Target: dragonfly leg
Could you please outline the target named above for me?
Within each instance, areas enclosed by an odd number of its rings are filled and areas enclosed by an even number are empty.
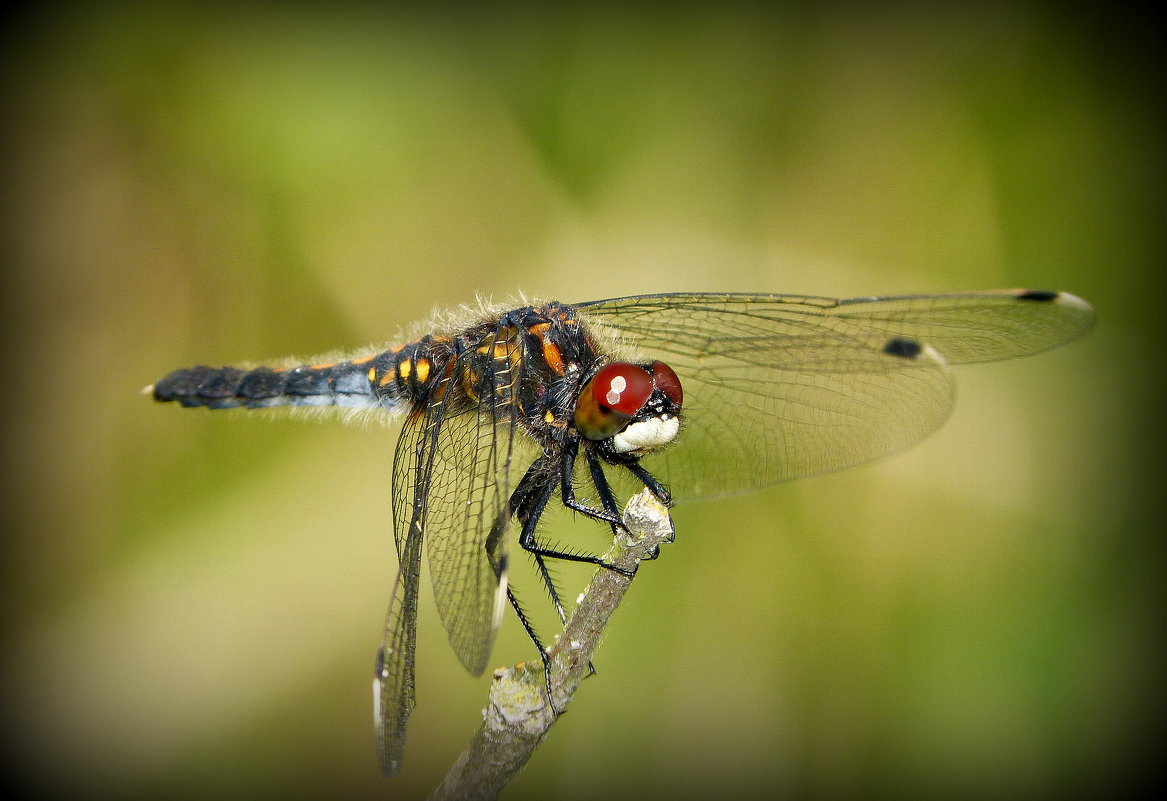
[[[546,457],[533,463],[511,496],[510,507],[522,526],[518,540],[521,547],[538,558],[551,558],[591,564],[614,570],[625,575],[633,575],[604,561],[600,556],[550,548],[539,543],[536,533],[539,520],[557,486],[563,483],[561,476],[565,474],[570,478],[575,452],[574,448],[566,448],[562,457],[560,474],[547,469]],[[608,523],[623,526],[615,512],[596,510],[575,502],[569,481],[563,494],[564,503],[570,508]]]
[[[515,517],[521,524],[520,544],[532,554],[540,576],[547,589],[562,623],[567,624],[567,614],[554,581],[546,564],[545,557],[555,555],[554,551],[539,552],[528,547],[528,543],[535,542],[535,532],[540,518],[555,490],[555,481],[548,479],[555,474],[547,470],[542,462],[536,461],[528,470],[512,495],[510,505]],[[526,632],[536,647],[543,665],[547,698],[553,712],[558,715],[564,711],[555,704],[552,687],[550,656],[512,587],[508,587],[507,596]]]
[[[587,462],[590,475],[604,510],[613,517],[619,518],[619,509],[609,483],[604,473],[600,461],[591,449],[585,449],[585,458]],[[622,527],[622,524],[611,523],[612,532],[614,537],[618,532],[618,527]]]
[[[617,527],[624,529],[623,524],[609,486],[590,450],[585,449],[593,479],[599,493],[603,509],[598,509],[578,501],[575,496],[572,479],[578,444],[570,442],[564,444],[560,461],[560,482],[562,490],[562,501],[564,505],[576,512],[611,525],[615,535]],[[600,472],[600,480],[596,480],[596,470]]]
[[[558,589],[543,557],[538,554],[532,554],[536,567],[556,609],[559,619],[565,626],[567,622],[567,615],[566,610],[562,603]]]
[[[602,503],[606,509],[617,515],[620,513],[609,483],[603,469],[601,461],[593,451],[588,449],[585,453],[592,480]],[[646,559],[656,559],[659,555],[659,547],[654,547]],[[617,527],[612,525],[613,537],[617,532]],[[651,479],[651,475],[637,466],[641,470]],[[639,478],[639,473],[634,472]]]
[[[548,651],[544,646],[526,612],[513,590],[508,587],[507,592],[507,598],[518,617],[524,629],[536,647],[542,663],[545,682],[546,696],[553,713],[557,716],[562,714],[566,710],[561,709],[555,704],[552,687],[550,655]]]
[[[665,505],[671,507],[673,501],[672,496],[668,489],[637,461],[631,461],[623,465],[639,480]]]

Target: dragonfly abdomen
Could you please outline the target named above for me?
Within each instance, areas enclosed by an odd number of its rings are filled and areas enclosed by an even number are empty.
[[[172,372],[152,386],[153,397],[159,401],[177,401],[183,406],[217,409],[241,407],[256,408],[279,406],[318,406],[367,407],[379,405],[372,388],[370,359],[362,361],[300,366],[289,368],[257,367],[253,368],[197,366]]]

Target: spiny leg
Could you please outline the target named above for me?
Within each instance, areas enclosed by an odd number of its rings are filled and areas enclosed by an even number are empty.
[[[537,463],[529,470],[512,495],[507,509],[501,512],[485,542],[485,548],[496,577],[500,580],[507,570],[508,557],[505,549],[499,547],[505,533],[507,521],[513,510],[517,518],[526,516],[525,505],[530,497]],[[556,708],[552,696],[549,655],[534,626],[512,587],[508,584],[506,591],[507,598],[525,631],[537,649],[543,666],[548,700],[555,714],[561,714],[561,710]],[[560,609],[560,616],[564,617],[565,613]]]
[[[564,473],[570,478],[575,450],[569,447],[565,452],[559,474],[549,468],[545,459],[536,460],[528,470],[512,494],[509,506],[522,528],[519,537],[519,544],[532,555],[539,574],[551,598],[562,623],[566,625],[567,615],[558,590],[547,566],[546,558],[555,558],[594,564],[610,569],[616,569],[599,557],[562,551],[541,546],[536,535],[539,521]],[[528,635],[536,645],[543,663],[548,698],[554,712],[559,715],[564,711],[557,708],[553,699],[549,655],[512,588],[508,588],[508,597]],[[606,481],[601,491],[608,516],[616,518],[619,512]],[[589,661],[589,672],[595,671]]]
[[[606,509],[610,509],[618,515],[619,511],[615,499],[600,460],[592,449],[586,449],[585,454],[592,480],[599,496]],[[623,465],[652,492],[659,499],[667,505],[671,505],[671,497],[667,490],[644,468],[637,462],[631,462]],[[655,560],[659,555],[659,546],[654,546],[646,558]],[[614,536],[617,528],[612,526]]]
[[[623,528],[616,511],[598,510],[575,501],[571,480],[576,450],[575,444],[566,444],[560,457],[559,476],[552,471],[538,469],[546,465],[546,457],[537,461],[524,477],[511,499],[519,501],[512,506],[523,526],[519,538],[519,545],[537,557],[552,558],[596,565],[627,575],[632,573],[612,565],[599,556],[559,550],[542,545],[537,541],[536,533],[538,521],[557,485],[561,485],[563,503],[569,508],[593,518]],[[521,515],[519,509],[526,509]]]
[[[671,507],[673,500],[671,494],[667,488],[662,484],[645,468],[638,462],[633,461],[623,465],[654,494],[666,507]]]
[[[549,470],[547,455],[532,463],[512,494],[508,507],[521,526],[518,543],[533,556],[537,570],[551,598],[561,622],[567,624],[567,614],[546,561],[550,558],[593,564],[630,576],[635,572],[615,567],[598,556],[569,552],[543,546],[537,540],[538,523],[558,484],[562,491],[562,501],[568,508],[607,523],[611,528],[614,536],[623,527],[618,506],[600,460],[590,448],[585,448],[585,455],[591,480],[596,489],[602,510],[576,501],[572,480],[578,449],[577,442],[567,442],[559,457],[559,471]],[[528,635],[537,648],[543,663],[548,700],[556,714],[562,714],[553,701],[549,655],[513,589],[508,587],[507,596]],[[668,492],[652,475],[635,463],[625,465],[656,495],[667,503],[669,498]],[[488,540],[488,549],[493,551],[503,529],[500,521]],[[589,662],[589,672],[594,674],[594,666]]]
[[[535,461],[520,480],[508,503],[509,510],[521,524],[523,533],[519,539],[521,545],[527,536],[526,532],[534,530],[555,489],[554,480],[548,479],[555,474],[546,470],[542,459]],[[547,649],[543,644],[526,612],[513,589],[508,586],[507,597],[528,636],[536,646],[542,663],[548,702],[554,714],[559,715],[564,711],[557,707],[554,700],[552,687],[550,657]],[[540,554],[533,553],[541,577],[548,589],[561,621],[566,622],[567,616],[553,582]],[[491,537],[497,541],[498,537],[493,531]],[[504,528],[501,524],[495,527],[500,531]]]
[[[574,459],[577,454],[574,444],[564,449],[564,457],[561,463],[561,485],[564,490],[563,502],[568,507],[609,523],[613,536],[617,535],[618,529],[623,528],[619,508],[600,461],[591,448],[585,448],[585,455],[591,479],[603,508],[604,516],[597,515],[592,508],[583,504],[574,503],[574,493],[571,479],[574,472]],[[560,612],[562,622],[566,625],[567,618],[544,558],[555,554],[532,552],[545,584]],[[593,662],[588,660],[588,676],[596,673]],[[532,525],[529,530],[529,540],[534,541],[535,529]],[[604,565],[602,560],[597,563],[616,571],[611,565]],[[656,558],[659,549],[655,549],[652,558]],[[630,576],[621,569],[617,571]],[[526,524],[523,531],[528,531]]]
[[[562,624],[566,627],[568,620],[568,616],[555,583],[546,561],[546,555],[532,550],[531,553],[539,573],[556,609]],[[516,514],[523,526],[523,536],[527,539],[534,541],[539,518],[554,491],[554,485],[548,481],[547,495],[542,500],[541,506],[536,510],[526,511]],[[589,675],[595,674],[594,665],[589,661],[588,665]],[[550,698],[550,681],[548,672],[548,692]]]
[[[555,489],[554,481],[549,478],[551,474],[538,467],[540,463],[536,462],[524,477],[512,498],[511,504],[515,517],[521,525],[520,544],[531,553],[540,576],[551,598],[562,623],[567,624],[567,614],[544,558],[545,554],[529,549],[525,543],[534,540],[539,521]]]
[[[612,526],[614,536],[617,528],[624,528],[618,509],[601,469],[599,483],[595,479],[598,466],[592,467],[594,457],[590,448],[585,446],[593,481],[601,497],[602,508],[598,509],[578,501],[575,496],[573,480],[574,466],[578,451],[578,439],[565,442],[562,451],[560,465],[560,482],[562,489],[562,502],[566,507],[591,518],[605,522]]]
[[[549,658],[547,654],[547,650],[544,646],[526,612],[513,589],[507,587],[507,598],[519,618],[524,629],[538,650],[543,663],[549,701],[551,698],[551,688],[549,666]],[[554,708],[554,702],[552,701],[553,710],[558,714],[559,710]]]
[[[614,517],[619,517],[619,509],[609,483],[603,471],[602,465],[592,449],[585,447],[585,456],[592,482],[595,487],[604,510]],[[618,532],[618,525],[612,522],[611,527],[614,538]]]

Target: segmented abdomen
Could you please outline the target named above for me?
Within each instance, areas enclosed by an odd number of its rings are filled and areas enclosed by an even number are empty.
[[[157,401],[178,401],[182,406],[218,409],[239,407],[258,408],[278,406],[333,406],[355,408],[378,408],[392,410],[408,408],[421,401],[451,358],[450,340],[429,336],[365,358],[284,368],[262,366],[253,368],[198,366],[174,371],[157,382],[151,390]]]
[[[157,382],[152,389],[155,399],[161,401],[177,401],[188,408],[202,406],[214,409],[238,407],[257,408],[275,406],[328,406],[357,407],[378,405],[369,378],[369,363],[340,362],[328,365],[301,366],[285,369],[266,367],[247,368],[198,366],[174,371]]]

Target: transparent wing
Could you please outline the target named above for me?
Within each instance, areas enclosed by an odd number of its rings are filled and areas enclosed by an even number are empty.
[[[455,418],[442,430],[430,493],[427,550],[436,604],[452,646],[466,670],[475,675],[482,674],[490,654],[506,600],[506,531],[511,518],[507,502],[513,483],[509,474],[510,456],[508,445],[514,427],[508,424],[494,424],[486,414],[472,414]]]
[[[1079,297],[1066,293],[1025,290],[1002,290],[986,292],[880,298],[862,298],[839,301],[834,316],[885,335],[909,337],[933,346],[950,364],[990,361],[1030,355],[1061,345],[1086,333],[1094,324],[1094,310]]]
[[[432,423],[426,414],[418,413],[408,417],[398,441],[394,464],[393,495],[395,537],[399,559],[399,567],[387,613],[381,648],[378,653],[373,684],[374,722],[381,770],[387,777],[399,773],[404,755],[406,724],[415,703],[415,655],[417,610],[421,555],[424,536],[424,518],[420,515],[402,516],[401,510],[411,508],[403,502],[413,494],[405,495],[416,484],[407,476],[424,470],[425,459],[412,457],[433,449],[425,447],[426,433]]]
[[[684,428],[677,444],[645,459],[645,464],[667,483],[679,499],[727,495],[799,477],[835,471],[889,455],[926,437],[949,416],[955,389],[944,362],[984,361],[1034,353],[1060,344],[1090,329],[1094,314],[1084,302],[1068,294],[1006,291],[947,295],[842,300],[795,296],[728,294],[673,294],[641,296],[579,304],[580,316],[623,357],[666,361],[679,375],[685,394]],[[897,341],[923,344],[917,353],[896,346]]]
[[[515,458],[521,439],[515,424],[518,367],[517,332],[508,328],[487,339],[486,350],[469,348],[431,388],[426,409],[408,418],[398,443],[393,472],[393,506],[396,543],[401,565],[388,615],[375,688],[375,719],[382,770],[389,776],[399,771],[404,750],[406,722],[414,704],[414,653],[421,542],[425,540],[437,608],[459,661],[474,675],[481,674],[490,655],[506,598],[506,530],[510,521],[509,499],[513,472],[525,470],[527,464]]]

